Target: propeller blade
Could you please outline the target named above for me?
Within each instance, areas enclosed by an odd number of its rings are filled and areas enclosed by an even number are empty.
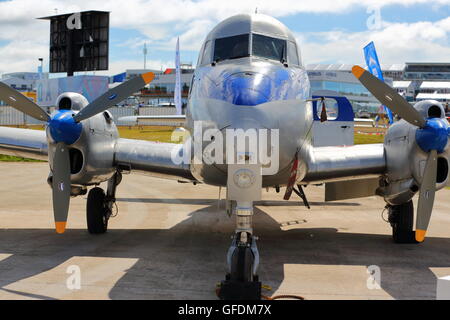
[[[42,109],[38,105],[31,101],[29,99],[19,92],[5,84],[0,81],[0,100],[4,101],[7,105],[11,106],[20,111],[38,120],[47,122],[50,120],[50,116]]]
[[[392,88],[380,80],[364,69],[358,66],[354,66],[351,71],[354,75],[373,95],[376,98],[384,105],[385,105],[395,113],[399,115],[404,119],[411,124],[422,128],[426,126],[426,121],[419,112]]]
[[[65,231],[68,214],[70,199],[70,190],[71,184],[70,177],[71,173],[70,166],[69,150],[65,143],[61,142],[57,144],[53,161],[53,177],[52,184],[53,206],[56,231],[58,233],[64,233]]]
[[[154,75],[152,72],[148,72],[132,79],[110,90],[95,100],[79,112],[74,118],[75,122],[80,122],[106,110],[112,106],[124,100],[131,95],[149,83],[154,79]]]
[[[436,182],[437,172],[437,150],[431,150],[428,157],[425,168],[422,183],[420,188],[418,204],[415,237],[417,242],[423,242],[425,237],[426,231],[428,227],[432,212],[435,195]]]

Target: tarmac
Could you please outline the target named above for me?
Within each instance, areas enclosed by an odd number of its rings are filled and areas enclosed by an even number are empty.
[[[48,170],[48,163],[2,163],[0,165],[1,180],[0,191],[0,299],[216,299],[215,288],[227,272],[226,255],[234,229],[234,218],[225,214],[224,201],[218,202],[219,192],[217,187],[183,184],[135,174],[125,175],[117,193],[118,215],[110,220],[108,233],[101,235],[90,235],[86,230],[85,206],[86,196],[71,199],[67,232],[62,235],[55,234],[51,201],[51,191],[46,181]],[[450,275],[450,190],[446,189],[437,193],[434,211],[426,241],[422,244],[394,244],[391,235],[391,228],[382,218],[384,201],[377,197],[327,203],[323,202],[324,187],[309,186],[305,191],[312,208],[308,210],[294,197],[288,202],[282,200],[284,189],[278,194],[273,190],[263,192],[263,200],[257,203],[254,219],[254,232],[259,238],[258,245],[261,260],[258,274],[262,282],[272,288],[266,295],[292,294],[311,299],[435,299],[437,277]],[[381,286],[373,282],[368,271],[373,271]],[[75,279],[81,280],[77,288]]]

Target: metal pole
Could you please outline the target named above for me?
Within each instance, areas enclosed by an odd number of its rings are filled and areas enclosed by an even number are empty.
[[[145,42],[144,44],[144,50],[143,48],[144,59],[144,70],[146,70],[146,57],[148,53],[147,47]]]
[[[74,37],[73,30],[68,30],[67,35],[67,41],[66,58],[66,62],[67,76],[69,77],[74,75],[73,55],[74,45],[73,40],[74,42]]]

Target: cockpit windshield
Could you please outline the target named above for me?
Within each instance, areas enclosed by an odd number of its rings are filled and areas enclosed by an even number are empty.
[[[217,62],[224,60],[231,59],[235,59],[249,56],[249,34],[239,35],[230,37],[217,39],[215,40],[214,61]]]
[[[225,60],[241,58],[250,56],[249,48],[250,34],[243,34],[224,38],[219,38],[215,40],[214,53],[213,61],[217,62]],[[283,62],[287,61],[286,40],[281,39],[257,34],[252,34],[252,55],[258,57]]]
[[[253,55],[264,58],[278,61],[282,62],[286,60],[286,40],[265,36],[257,34],[253,34],[252,49],[253,47]]]

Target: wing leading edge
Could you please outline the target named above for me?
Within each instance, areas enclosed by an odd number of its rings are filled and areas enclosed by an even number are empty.
[[[163,178],[181,180],[195,182],[195,178],[191,174],[189,166],[182,163],[178,165],[172,161],[172,154],[180,154],[182,148],[182,144],[161,143],[138,140],[119,138],[115,146],[114,165],[127,171],[135,171]],[[48,148],[45,131],[4,127],[0,127],[0,154],[10,155],[15,156],[40,160],[48,160]]]
[[[115,157],[115,163],[121,168],[125,170],[129,170],[164,178],[180,180],[180,178],[186,181],[195,182],[196,180],[191,173],[189,164],[180,163],[179,165],[172,161],[172,155],[178,155],[182,157],[183,148],[183,144],[162,143],[129,139],[119,139],[116,144]]]
[[[186,121],[186,115],[165,115],[163,116],[128,116],[119,118],[118,120],[124,122],[128,122],[131,124],[145,125],[162,126],[172,125],[175,126],[184,126]]]
[[[45,131],[35,130],[4,127],[0,127],[0,153],[2,154],[14,156],[39,160],[47,160],[48,149]]]
[[[309,150],[307,163],[308,169],[306,175],[302,181],[310,183],[317,182],[326,182],[337,181],[345,179],[359,179],[379,176],[385,173],[386,165],[385,153],[383,144],[366,144],[364,145],[322,147],[314,147]]]

